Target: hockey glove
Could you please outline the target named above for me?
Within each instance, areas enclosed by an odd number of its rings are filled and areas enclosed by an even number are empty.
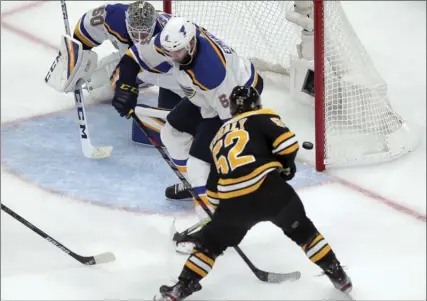
[[[287,165],[289,166],[279,169],[279,173],[282,178],[286,181],[289,181],[293,179],[296,172],[296,166],[294,162],[292,160],[292,162]]]
[[[135,109],[137,103],[138,91],[137,87],[122,83],[118,82],[115,89],[115,93],[112,102],[112,104],[119,113],[121,117],[126,116],[126,119],[130,117],[129,115],[130,111]]]

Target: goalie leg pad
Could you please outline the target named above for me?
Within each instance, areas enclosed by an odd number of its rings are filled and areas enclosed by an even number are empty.
[[[154,137],[156,141],[158,141],[162,147],[164,146],[160,136],[160,132],[165,123],[163,119],[153,117],[149,117],[143,116],[145,117],[140,117],[140,119],[150,133],[152,137]],[[137,122],[133,120],[132,125],[132,141],[145,145],[153,146],[149,139],[141,129]]]
[[[119,52],[115,52],[103,58],[99,61],[96,69],[91,75],[87,82],[87,86],[90,97],[97,103],[108,102],[113,99],[114,93],[111,83],[110,78],[114,75],[113,73],[121,58]]]
[[[159,133],[161,129],[164,125],[166,117],[171,110],[181,101],[181,97],[177,94],[169,90],[160,87],[158,97],[158,101],[157,103],[158,107],[153,107],[146,105],[147,101],[146,99],[142,99],[143,103],[138,104],[135,110],[135,112],[142,121],[151,125],[150,130],[151,132],[156,138],[161,140]],[[137,123],[133,122],[132,125],[132,139],[134,142],[141,143],[147,145],[151,145],[151,143],[146,135],[142,131],[139,127]],[[152,129],[153,125],[157,129],[155,130]],[[153,106],[156,106],[156,103],[154,102]]]
[[[98,57],[96,53],[90,50],[83,50],[81,42],[67,35],[63,35],[61,39],[59,52],[45,78],[46,83],[58,91],[67,93],[76,91],[76,86],[79,80],[82,79],[86,81],[96,67]]]

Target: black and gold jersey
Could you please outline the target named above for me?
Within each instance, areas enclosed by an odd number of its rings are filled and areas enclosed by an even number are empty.
[[[256,191],[262,184],[267,174],[278,168],[287,167],[287,162],[294,160],[299,147],[294,133],[289,130],[281,120],[280,116],[271,109],[261,109],[237,115],[222,126],[210,144],[210,148],[213,158],[214,165],[211,170],[207,185],[208,197],[217,200],[223,200],[242,196]]]

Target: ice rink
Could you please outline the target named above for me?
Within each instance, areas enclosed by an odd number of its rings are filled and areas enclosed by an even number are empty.
[[[190,202],[176,203],[164,199],[164,188],[179,181],[155,150],[135,144],[130,140],[131,122],[122,118],[108,105],[90,106],[87,111],[93,143],[97,145],[114,145],[112,157],[102,160],[90,160],[83,157],[79,143],[73,96],[60,94],[44,84],[44,78],[55,56],[60,37],[64,31],[60,1],[41,2],[1,1],[1,105],[2,139],[1,202],[77,253],[88,256],[111,250],[118,257],[115,262],[91,267],[80,264],[4,213],[1,214],[1,300],[151,300],[159,287],[177,276],[186,257],[175,253],[169,238],[169,228],[175,216],[181,230],[197,221]],[[426,300],[426,2],[358,2],[343,2],[346,13],[379,72],[387,83],[393,109],[407,121],[418,142],[416,150],[392,162],[361,167],[332,168],[320,175],[313,170],[314,155],[312,151],[302,150],[299,155],[298,174],[292,182],[304,202],[308,214],[329,242],[352,279],[354,287],[352,297],[357,300]],[[253,227],[240,246],[256,265],[263,270],[282,272],[298,270],[303,274],[299,281],[280,284],[266,284],[257,280],[234,250],[229,250],[217,260],[214,270],[202,283],[204,289],[187,300],[336,300],[342,297],[325,277],[316,277],[321,271],[308,260],[303,252],[271,224],[265,223]],[[286,90],[276,84],[267,85],[263,95],[264,104],[279,111],[301,141],[313,141],[313,109],[285,100]],[[68,2],[70,23],[72,28],[80,16],[101,2]],[[112,51],[112,45],[104,45],[95,50],[102,56]],[[155,88],[145,91],[144,97],[155,97]]]

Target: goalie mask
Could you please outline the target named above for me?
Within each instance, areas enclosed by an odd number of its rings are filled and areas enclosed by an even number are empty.
[[[192,62],[196,49],[197,40],[196,35],[196,29],[195,25],[191,22],[184,19],[180,17],[173,17],[168,21],[163,30],[160,36],[160,42],[163,49],[164,49],[167,56],[172,62],[177,63],[181,65],[188,65]]]
[[[156,22],[158,15],[153,5],[143,0],[139,0],[129,5],[126,15],[126,24],[128,33],[131,39],[134,44],[147,44],[151,39],[155,28]]]
[[[230,102],[230,114],[233,116],[246,112],[257,110],[262,108],[260,95],[256,89],[252,87],[236,86],[232,91],[229,98]]]

